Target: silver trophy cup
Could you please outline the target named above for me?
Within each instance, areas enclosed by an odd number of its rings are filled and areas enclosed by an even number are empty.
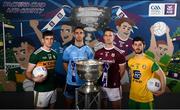
[[[103,69],[103,62],[96,60],[83,60],[76,62],[76,64],[77,72],[80,78],[86,81],[86,83],[82,86],[79,88],[79,92],[80,91],[83,93],[87,93],[98,92],[100,90],[99,86],[98,86],[95,84],[97,80],[98,80],[102,73]]]
[[[88,6],[86,7],[79,7],[73,8],[71,17],[75,24],[79,26],[79,25],[83,26],[85,31],[89,32],[93,32],[99,30],[97,29],[102,29],[104,27],[109,23],[111,16],[111,10],[109,8],[105,7],[98,7]]]

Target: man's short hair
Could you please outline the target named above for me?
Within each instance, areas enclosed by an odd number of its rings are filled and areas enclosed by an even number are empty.
[[[45,31],[41,34],[43,34],[43,38],[45,38],[45,36],[54,36],[54,32],[52,31],[46,30],[48,31]]]
[[[104,32],[109,31],[115,33],[115,32],[112,28],[106,27],[108,28],[105,28],[103,32],[106,33]]]
[[[78,29],[80,29],[84,31],[84,28],[81,26],[76,26],[73,31],[74,32]]]
[[[133,21],[128,18],[123,18],[125,17],[118,19],[115,21],[116,26],[121,26],[122,23],[126,22],[132,26],[136,25],[135,24]]]
[[[64,24],[60,25],[60,29],[63,27],[61,26],[66,26],[64,25],[71,27],[72,31],[71,32],[74,30],[74,26],[72,24],[65,22],[67,23],[62,23]]]
[[[133,38],[133,45],[135,41],[141,41],[145,46],[145,42],[143,38],[139,36],[137,36]]]

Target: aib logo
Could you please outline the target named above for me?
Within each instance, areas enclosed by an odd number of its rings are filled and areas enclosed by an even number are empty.
[[[140,79],[141,75],[140,71],[138,70],[134,70],[133,73],[134,73],[133,78],[136,79]]]
[[[166,15],[170,15],[175,13],[175,5],[173,4],[169,4],[165,5],[165,13]]]

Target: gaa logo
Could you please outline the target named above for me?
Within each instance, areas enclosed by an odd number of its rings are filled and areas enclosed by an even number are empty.
[[[161,10],[161,7],[158,5],[152,5],[151,8],[153,10]]]
[[[153,14],[151,15],[161,15],[163,12],[163,6],[162,8],[161,4],[151,4],[149,8],[151,8],[149,10],[151,14],[149,15]]]

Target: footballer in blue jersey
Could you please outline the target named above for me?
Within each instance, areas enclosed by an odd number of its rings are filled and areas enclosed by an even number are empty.
[[[89,46],[85,45],[81,46],[83,47],[78,47],[75,45],[71,44],[70,46],[65,49],[63,56],[63,60],[66,62],[68,62],[68,63],[67,79],[66,80],[67,84],[72,85],[79,86],[83,84],[84,82],[83,80],[79,79],[79,77],[76,70],[76,66],[75,62],[79,60],[92,59],[93,59],[93,52],[92,50]]]
[[[74,107],[75,103],[75,89],[79,87],[86,82],[82,80],[81,80],[78,75],[77,73],[76,66],[76,61],[81,60],[93,59],[94,55],[92,49],[88,46],[84,44],[84,39],[85,35],[84,31],[82,27],[76,27],[73,32],[74,36],[74,44],[72,44],[66,48],[63,54],[63,61],[64,68],[67,73],[66,80],[66,84],[64,92],[65,100],[64,107],[72,109]]]

